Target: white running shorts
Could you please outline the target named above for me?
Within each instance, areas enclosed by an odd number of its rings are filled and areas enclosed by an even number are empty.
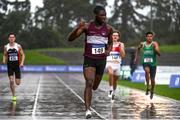
[[[121,67],[119,62],[107,62],[106,65],[106,71],[108,67],[112,67],[114,74],[115,75],[119,76],[120,75],[120,71]]]

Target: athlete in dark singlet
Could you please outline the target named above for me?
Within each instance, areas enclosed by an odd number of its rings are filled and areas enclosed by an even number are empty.
[[[109,25],[106,22],[106,12],[104,7],[100,6],[95,6],[93,13],[94,11],[95,18],[94,20],[89,22],[90,23],[85,23],[85,22],[81,20],[78,26],[72,31],[68,37],[68,41],[72,41],[79,37],[81,34],[85,33],[85,39],[84,56],[83,71],[84,77],[86,81],[85,89],[84,94],[84,98],[86,110],[86,118],[90,118],[92,114],[90,109],[92,96],[92,89],[95,90],[97,89],[99,85],[103,75],[106,64],[106,58],[109,53],[111,49],[112,45],[111,35],[113,31],[113,28]]]
[[[15,42],[15,36],[12,32],[10,35],[9,33],[9,43],[6,45],[4,47],[3,62],[4,64],[7,63],[8,76],[9,78],[10,83],[10,87],[12,92],[13,97],[12,98],[13,101],[16,101],[15,88],[15,84],[16,82],[16,85],[19,85],[20,83],[21,76],[20,67],[22,67],[24,65],[25,55],[21,46],[21,45]],[[14,75],[15,73],[15,77],[14,79]],[[20,58],[21,56],[21,60]],[[15,82],[14,84],[14,80]]]
[[[154,90],[155,84],[156,67],[157,66],[156,55],[160,56],[160,52],[158,43],[155,41],[153,41],[153,38],[154,36],[152,32],[147,32],[146,35],[146,40],[145,42],[141,42],[137,49],[135,56],[134,63],[138,62],[137,61],[137,57],[139,53],[141,48],[143,49],[142,53],[142,57],[141,61],[145,72],[146,84],[147,86],[146,91],[146,95],[148,95],[150,90],[150,99],[154,98],[153,97]],[[149,82],[151,82],[151,89],[149,86]]]

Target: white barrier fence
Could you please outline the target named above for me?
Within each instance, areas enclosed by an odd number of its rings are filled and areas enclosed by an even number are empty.
[[[156,84],[170,85],[168,86],[172,87],[175,87],[180,88],[180,66],[157,66],[156,76],[155,78]],[[144,71],[142,66],[139,66],[135,71],[132,77],[132,82],[145,82]]]
[[[156,79],[155,77],[156,84],[160,84],[169,85],[169,87],[176,88],[180,88],[180,66],[157,66]],[[83,71],[83,67],[80,65],[71,66],[61,65],[27,65],[22,68],[22,71],[29,72],[81,72]],[[130,67],[128,66],[122,66],[121,73],[120,72],[121,77],[126,78],[124,79],[131,78],[132,83],[133,82],[145,82],[144,71],[142,66],[139,66],[135,71],[133,74],[133,76],[130,75]],[[7,70],[7,66],[5,65],[0,65],[0,72],[6,72]]]

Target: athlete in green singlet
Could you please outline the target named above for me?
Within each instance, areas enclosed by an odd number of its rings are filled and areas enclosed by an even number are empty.
[[[154,98],[153,97],[154,90],[155,84],[156,67],[157,66],[156,55],[160,56],[160,52],[158,43],[154,41],[153,40],[154,34],[151,32],[147,32],[146,35],[146,40],[145,42],[141,42],[137,49],[135,56],[134,62],[137,63],[137,58],[141,48],[142,48],[142,50],[141,61],[145,72],[146,84],[147,86],[146,91],[146,95],[148,95],[150,90],[150,99]],[[149,84],[149,83],[151,82],[151,88]]]

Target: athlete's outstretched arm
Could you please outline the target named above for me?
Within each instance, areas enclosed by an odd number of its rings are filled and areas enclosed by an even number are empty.
[[[79,37],[85,30],[86,29],[86,25],[87,25],[84,20],[81,19],[80,23],[79,24],[68,36],[68,41],[72,41]]]
[[[7,62],[7,51],[5,46],[4,46],[3,59],[3,64],[6,64]]]

